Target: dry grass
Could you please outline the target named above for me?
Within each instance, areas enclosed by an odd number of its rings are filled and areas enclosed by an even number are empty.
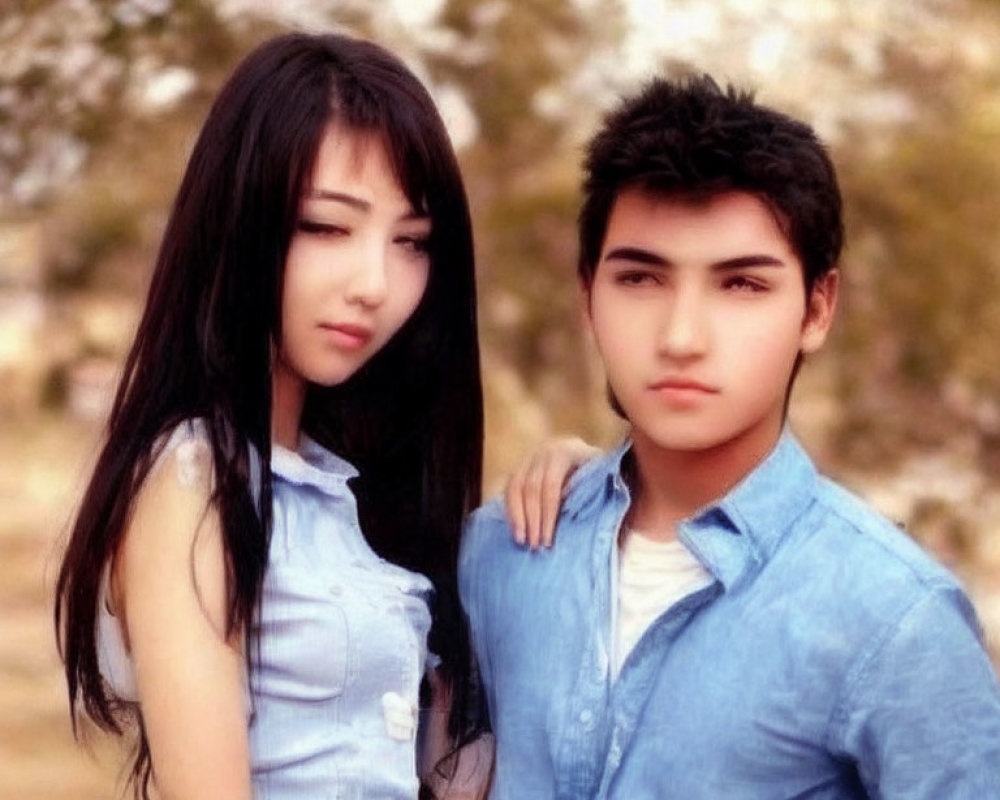
[[[118,749],[98,735],[90,737],[90,748],[74,742],[70,727],[64,682],[51,624],[52,588],[67,520],[95,446],[96,430],[89,426],[52,418],[16,420],[7,419],[0,423],[0,645],[0,796],[14,800],[104,800],[117,796]]]

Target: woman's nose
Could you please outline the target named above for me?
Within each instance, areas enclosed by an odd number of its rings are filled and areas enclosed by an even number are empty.
[[[369,307],[377,307],[385,300],[388,289],[388,265],[385,248],[379,244],[369,243],[363,247],[356,256],[356,261],[346,288],[346,299],[348,303],[354,303]]]

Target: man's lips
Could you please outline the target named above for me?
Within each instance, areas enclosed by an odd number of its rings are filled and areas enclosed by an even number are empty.
[[[693,380],[678,378],[666,378],[657,381],[649,385],[650,389],[655,391],[672,392],[685,392],[711,394],[717,394],[719,390],[716,387]]]
[[[322,323],[319,327],[323,330],[328,332],[337,344],[348,349],[357,349],[366,345],[372,339],[373,331],[369,328],[359,325],[347,323]]]

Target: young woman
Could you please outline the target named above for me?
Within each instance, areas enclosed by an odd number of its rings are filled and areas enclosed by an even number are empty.
[[[215,101],[192,154],[163,239],[144,312],[118,389],[104,444],[74,525],[57,584],[56,621],[75,721],[82,708],[100,727],[121,734],[130,720],[138,721],[138,748],[132,774],[137,795],[147,796],[152,782],[161,798],[413,798],[418,792],[415,746],[418,699],[426,667],[433,665],[451,703],[447,738],[453,747],[476,734],[469,712],[469,647],[457,599],[455,567],[461,521],[479,500],[482,432],[472,239],[466,197],[445,129],[424,87],[396,58],[374,44],[341,36],[292,34],[270,40],[245,58]]]

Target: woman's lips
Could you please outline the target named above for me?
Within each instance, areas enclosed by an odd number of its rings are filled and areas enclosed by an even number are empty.
[[[363,326],[347,323],[323,323],[319,327],[328,333],[337,345],[345,349],[361,349],[371,340],[373,333],[371,329]]]

